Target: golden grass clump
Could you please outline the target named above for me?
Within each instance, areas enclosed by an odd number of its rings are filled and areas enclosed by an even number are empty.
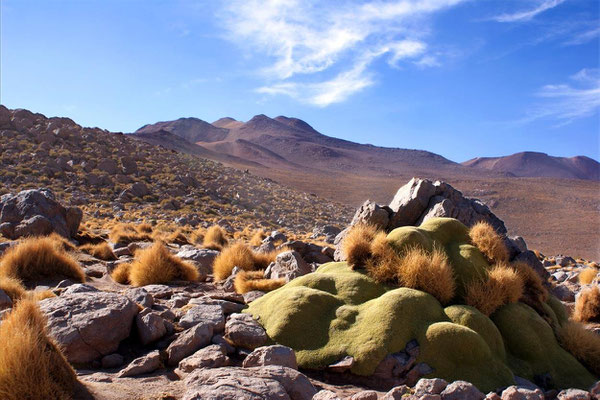
[[[523,294],[520,300],[538,310],[541,303],[545,303],[549,298],[548,290],[544,287],[542,279],[533,268],[531,268],[528,264],[521,262],[516,262],[511,264],[511,266],[520,276],[523,282]]]
[[[234,288],[237,293],[242,294],[255,290],[266,292],[274,290],[286,284],[286,279],[264,279],[264,271],[259,270],[257,271],[240,271],[236,276],[234,282]]]
[[[242,243],[237,243],[224,249],[215,259],[213,265],[213,273],[215,280],[220,281],[224,280],[231,275],[232,270],[236,266],[243,270],[250,271],[255,269],[255,253],[246,245]]]
[[[224,229],[218,225],[213,225],[207,229],[203,239],[203,247],[216,250],[220,250],[227,246],[228,242],[226,233]]]
[[[183,261],[177,257],[171,254],[167,247],[161,242],[157,242],[147,249],[139,250],[136,254],[136,258],[129,267],[122,267],[123,263],[110,275],[118,282],[122,281],[125,279],[114,272],[121,268],[124,270],[119,273],[124,274],[124,271],[128,269],[128,280],[132,285],[137,287],[152,284],[158,284],[170,282],[175,280],[196,281],[199,277],[199,273],[195,267]],[[115,275],[119,280],[115,279]]]
[[[575,321],[587,323],[593,322],[596,323],[600,323],[600,289],[597,285],[583,290],[579,295],[575,304],[575,309],[573,317]]]
[[[400,257],[387,241],[387,235],[382,231],[376,234],[370,245],[370,252],[371,256],[366,260],[366,269],[368,274],[379,283],[397,283],[398,281],[397,269],[401,262]]]
[[[371,247],[371,243],[377,234],[377,230],[375,226],[363,223],[352,226],[342,243],[343,252],[346,256],[348,262],[351,267],[355,268],[366,265],[368,259],[372,256]]]
[[[90,255],[101,260],[108,261],[112,261],[117,259],[117,258],[109,244],[106,242],[102,242],[97,244],[87,244],[80,246],[80,250],[81,250]]]
[[[192,232],[191,236],[190,236],[192,244],[201,244],[203,243],[206,232],[205,228],[200,227],[193,232]]]
[[[14,302],[19,300],[26,294],[26,290],[18,279],[13,278],[4,276],[0,276],[0,290],[4,291],[9,298]]]
[[[456,285],[452,268],[446,255],[441,249],[435,249],[431,252],[427,252],[426,250],[419,247],[414,247],[407,250],[404,255],[400,258],[400,262],[397,266],[398,283],[403,286],[424,291],[437,298],[442,304],[446,304],[454,297]]]
[[[174,243],[180,245],[190,244],[190,243],[184,233],[179,229],[173,232],[173,233],[166,237],[165,241],[169,243]]]
[[[261,229],[259,229],[254,232],[249,242],[250,245],[256,247],[261,246],[262,242],[267,236],[265,232]]]
[[[53,240],[58,247],[58,248],[67,252],[71,252],[76,250],[76,246],[72,244],[72,243],[62,236],[58,234],[55,231],[48,236],[49,239]]]
[[[141,231],[139,227],[145,224],[140,225],[137,227],[131,224],[116,224],[111,230],[109,234],[109,238],[111,242],[116,243],[124,243],[126,244],[138,241],[152,241],[152,237],[150,232]]]
[[[62,400],[72,399],[76,388],[77,380],[75,373],[54,341],[48,336],[45,319],[34,300],[24,299],[18,303],[0,325],[0,384],[0,398],[5,400],[40,399],[53,399]]]
[[[82,269],[76,261],[68,254],[57,246],[55,241],[48,237],[32,237],[24,240],[15,246],[8,249],[0,261],[0,275],[15,278],[21,280],[35,280],[43,278],[62,277],[67,277],[76,281],[81,282],[85,282],[85,275]]]
[[[487,280],[477,280],[469,284],[466,289],[465,303],[476,308],[484,314],[488,316],[492,314],[496,309],[505,304],[517,302],[522,297],[524,286],[521,276],[513,269],[504,264],[500,264],[495,266],[489,271]]]
[[[581,324],[577,322],[569,321],[559,329],[559,343],[578,360],[587,367],[586,368],[597,376],[600,376],[600,335],[588,330]]]
[[[148,234],[153,233],[153,226],[147,223],[142,223],[138,225],[137,224],[136,231],[140,233],[146,233]]]
[[[111,273],[111,277],[114,281],[119,283],[122,284],[130,284],[129,277],[131,265],[130,263],[121,263],[120,265],[119,263]]]
[[[592,283],[592,282],[598,273],[598,269],[592,267],[588,267],[581,271],[578,277],[579,283],[583,285],[586,285]]]
[[[509,255],[508,251],[501,236],[498,234],[490,224],[484,221],[479,221],[469,229],[469,235],[474,246],[478,248],[481,251],[491,264],[508,261]]]

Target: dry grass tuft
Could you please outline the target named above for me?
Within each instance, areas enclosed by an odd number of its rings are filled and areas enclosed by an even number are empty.
[[[141,223],[143,224],[139,224],[136,228],[137,232],[141,233],[145,233],[149,234],[153,233],[153,226],[147,223]]]
[[[434,296],[443,304],[447,304],[454,296],[456,286],[452,269],[450,265],[447,257],[443,251],[439,249],[435,249],[430,253],[423,249],[418,247],[414,247],[407,250],[405,254],[400,258],[400,262],[397,267],[398,282],[403,286],[424,291]]]
[[[179,229],[175,231],[164,240],[169,243],[174,243],[180,245],[190,244],[190,243],[184,233]]]
[[[519,274],[523,282],[523,295],[520,300],[537,310],[540,310],[540,304],[546,302],[549,298],[549,294],[546,288],[544,287],[542,279],[528,264],[521,262],[516,262],[511,264],[512,268]]]
[[[377,234],[377,230],[375,226],[366,224],[357,224],[350,228],[350,229],[343,241],[343,251],[347,258],[348,263],[353,269],[361,266],[365,266],[372,255],[371,248],[371,243]]]
[[[213,265],[213,273],[215,280],[220,281],[224,280],[231,275],[232,270],[236,266],[243,270],[250,271],[255,269],[255,254],[247,245],[240,243],[235,244],[226,248],[215,258]]]
[[[102,242],[97,244],[87,244],[80,246],[80,250],[81,250],[92,256],[101,260],[108,261],[112,261],[117,259],[117,258],[109,244],[106,242]]]
[[[0,398],[7,400],[38,399],[54,399],[61,400],[72,399],[77,382],[75,373],[57,346],[47,334],[45,318],[33,300],[22,300],[2,322],[0,326],[0,383]]]
[[[469,231],[469,235],[474,246],[475,246],[483,253],[490,263],[508,262],[509,253],[502,238],[488,222],[480,221],[471,227]]]
[[[200,227],[193,232],[192,232],[191,236],[191,240],[192,244],[201,244],[203,243],[206,232],[205,228]]]
[[[22,280],[35,280],[43,278],[61,277],[66,277],[79,282],[85,282],[85,274],[77,262],[69,255],[58,247],[53,239],[46,237],[34,237],[25,240],[7,250],[0,262],[0,275],[14,278]]]
[[[29,292],[31,298],[36,301],[40,301],[48,298],[57,297],[55,293],[51,290],[38,290],[40,291],[35,291]]]
[[[242,271],[237,274],[234,281],[234,287],[236,292],[240,294],[244,294],[250,291],[257,290],[267,292],[274,290],[286,284],[286,279],[264,279],[264,271],[260,270],[258,271]]]
[[[114,281],[119,283],[122,284],[130,284],[129,277],[131,267],[131,263],[122,263],[117,265],[115,269],[111,272],[111,277]]]
[[[488,316],[501,306],[508,303],[516,302],[522,297],[524,284],[520,275],[513,269],[504,264],[500,264],[495,266],[489,271],[487,280],[477,280],[468,285],[466,290],[465,301],[467,304],[476,308],[484,314]]]
[[[199,277],[199,273],[195,267],[183,261],[177,257],[171,254],[167,247],[162,242],[157,242],[147,249],[139,250],[136,254],[136,259],[131,263],[129,267],[122,267],[123,263],[116,268],[111,275],[115,281],[122,283],[124,280],[125,271],[128,271],[128,280],[132,285],[137,287],[152,284],[158,284],[170,282],[175,280],[196,281]],[[118,273],[116,271],[120,269]]]
[[[249,242],[251,246],[257,247],[261,245],[263,240],[267,237],[266,233],[261,229],[259,229],[254,232]]]
[[[573,319],[576,321],[587,323],[593,322],[600,323],[600,289],[597,285],[583,290],[579,295],[575,304],[575,309]]]
[[[72,252],[76,250],[77,249],[75,245],[74,245],[69,241],[65,238],[54,232],[48,236],[48,238],[54,241],[58,248],[64,251],[68,252]]]
[[[580,323],[569,321],[559,329],[559,340],[562,346],[583,364],[593,373],[598,377],[600,374],[600,335],[588,330]]]
[[[26,290],[18,279],[13,278],[4,276],[0,276],[0,290],[4,291],[11,299],[14,303],[19,300],[26,294]]]
[[[588,267],[581,271],[578,277],[579,283],[583,285],[586,285],[592,283],[592,282],[598,273],[598,269],[592,267]]]
[[[214,225],[208,228],[204,236],[203,243],[203,247],[216,250],[220,250],[227,246],[228,242],[226,233],[224,229],[217,225]]]
[[[399,256],[393,248],[388,244],[385,232],[381,231],[376,234],[371,243],[370,248],[371,258],[368,259],[366,263],[366,268],[369,275],[378,282],[382,283],[386,282],[391,283],[397,283],[398,279],[397,271],[401,262]]]
[[[140,227],[149,224],[144,224],[137,226],[137,227],[131,224],[118,224],[112,228],[109,234],[109,238],[112,243],[123,243],[127,244],[138,241],[152,241],[151,232],[140,231]]]

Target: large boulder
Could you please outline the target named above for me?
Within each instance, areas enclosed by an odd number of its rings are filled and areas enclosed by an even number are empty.
[[[182,400],[218,399],[223,400],[259,400],[270,399],[311,400],[317,391],[306,376],[293,369],[277,366],[267,366],[263,367],[243,368],[229,367],[210,369],[198,369],[192,372],[185,380],[186,392]]]
[[[70,294],[46,299],[40,302],[40,309],[47,315],[49,332],[61,346],[69,362],[76,364],[84,364],[116,351],[121,341],[129,336],[134,319],[138,311],[137,305],[127,297],[119,294],[96,291]]]
[[[304,261],[300,254],[295,251],[287,251],[277,255],[275,262],[268,266],[268,267],[265,271],[265,278],[270,279],[278,279],[283,278],[290,281],[298,277],[312,272],[312,267]]]
[[[22,191],[15,195],[7,194],[0,197],[0,232],[6,237],[13,239],[23,236],[45,235],[55,232],[66,238],[74,237],[77,233],[83,214],[79,207],[65,207],[57,202],[52,191],[48,189],[31,189]]]

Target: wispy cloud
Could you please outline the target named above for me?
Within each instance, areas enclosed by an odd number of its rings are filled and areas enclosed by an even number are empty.
[[[574,45],[580,45],[588,42],[600,36],[600,27],[593,28],[579,33],[567,41],[566,40],[563,44],[567,46]],[[599,21],[595,21],[596,25]]]
[[[557,6],[564,2],[566,0],[544,0],[536,2],[538,3],[534,8],[510,14],[503,14],[493,17],[492,19],[498,22],[513,22],[528,21],[532,19],[539,14],[544,12]]]
[[[568,124],[578,119],[596,114],[600,109],[600,69],[592,68],[594,69],[583,69],[571,76],[569,83],[544,85],[535,95],[546,100],[543,103],[539,104],[531,111],[529,115],[520,122],[529,122],[540,119],[552,119],[558,122],[559,126]]]
[[[228,31],[229,38],[265,57],[266,65],[261,71],[266,84],[256,90],[260,93],[286,95],[307,103],[322,107],[343,101],[353,94],[374,84],[376,80],[371,67],[376,59],[384,57],[390,66],[399,67],[403,62],[411,60],[421,67],[439,66],[440,62],[430,51],[428,19],[435,13],[458,4],[466,0],[376,0],[365,3],[349,0],[334,2],[319,2],[315,0],[235,0],[230,2],[221,15]]]

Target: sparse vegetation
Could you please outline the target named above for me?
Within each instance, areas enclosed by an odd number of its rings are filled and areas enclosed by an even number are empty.
[[[600,288],[597,286],[593,286],[582,290],[577,299],[575,305],[575,309],[573,317],[575,321],[587,323],[600,323]]]
[[[111,242],[116,243],[122,243],[126,244],[139,241],[152,241],[152,236],[147,230],[147,224],[141,226],[136,226],[132,224],[116,224],[111,230],[109,234],[109,238]]]
[[[102,242],[97,244],[87,244],[80,246],[80,250],[81,250],[91,255],[96,258],[106,261],[116,260],[117,258],[109,244],[106,242]]]
[[[183,261],[170,253],[166,246],[161,242],[156,242],[151,247],[137,251],[135,260],[128,266],[121,264],[115,269],[111,275],[115,281],[122,283],[129,282],[134,286],[141,286],[152,284],[167,283],[175,280],[196,281],[199,277],[199,273],[195,267]]]
[[[85,274],[77,262],[68,254],[56,245],[56,241],[48,237],[36,237],[23,240],[17,245],[8,249],[0,261],[0,275],[26,281],[47,278],[65,277],[80,282],[85,282]]]
[[[72,399],[77,379],[73,370],[55,343],[47,334],[45,320],[34,300],[22,300],[14,307],[12,312],[3,320],[0,326],[0,383],[0,398],[7,400],[40,399],[53,399],[62,400]]]
[[[569,321],[560,328],[559,335],[559,340],[562,346],[583,364],[593,373],[598,377],[600,374],[600,335],[588,330],[578,322]]]
[[[374,226],[366,224],[356,224],[349,231],[343,242],[343,251],[347,258],[349,264],[354,267],[364,266],[372,254],[371,251],[371,243],[377,234],[377,230]]]
[[[234,281],[234,287],[236,292],[242,294],[255,290],[266,292],[274,290],[286,284],[286,279],[264,279],[264,271],[260,270],[258,271],[242,271],[237,274]]]
[[[207,230],[204,236],[203,241],[203,247],[216,250],[220,250],[227,246],[228,242],[226,233],[224,229],[217,225],[213,225]]]
[[[25,295],[26,291],[21,282],[17,279],[5,276],[0,276],[0,290],[4,291],[11,299],[14,303],[19,300]]]
[[[468,286],[465,298],[466,303],[478,309],[484,314],[488,316],[492,314],[497,308],[505,304],[517,302],[522,297],[523,291],[523,281],[520,275],[514,269],[502,264],[494,266],[489,272],[487,280],[476,280]]]
[[[250,240],[249,244],[252,246],[257,247],[261,245],[263,240],[267,237],[266,233],[261,229],[257,229],[253,234]]]
[[[579,273],[578,279],[580,284],[585,285],[592,283],[592,282],[597,275],[599,270],[593,267],[588,267],[583,270]]]
[[[489,223],[481,221],[472,226],[469,231],[469,235],[474,246],[476,246],[485,256],[491,264],[508,261],[508,251],[504,243],[502,238]]]
[[[131,263],[119,263],[111,273],[111,278],[115,281],[121,284],[130,284],[129,277],[131,267]]]
[[[272,252],[267,253],[255,252],[248,245],[241,243],[237,243],[225,248],[216,258],[213,265],[213,275],[217,281],[221,281],[227,279],[235,266],[245,271],[254,271],[266,268],[270,263],[274,261],[278,253],[288,250],[282,249]]]

